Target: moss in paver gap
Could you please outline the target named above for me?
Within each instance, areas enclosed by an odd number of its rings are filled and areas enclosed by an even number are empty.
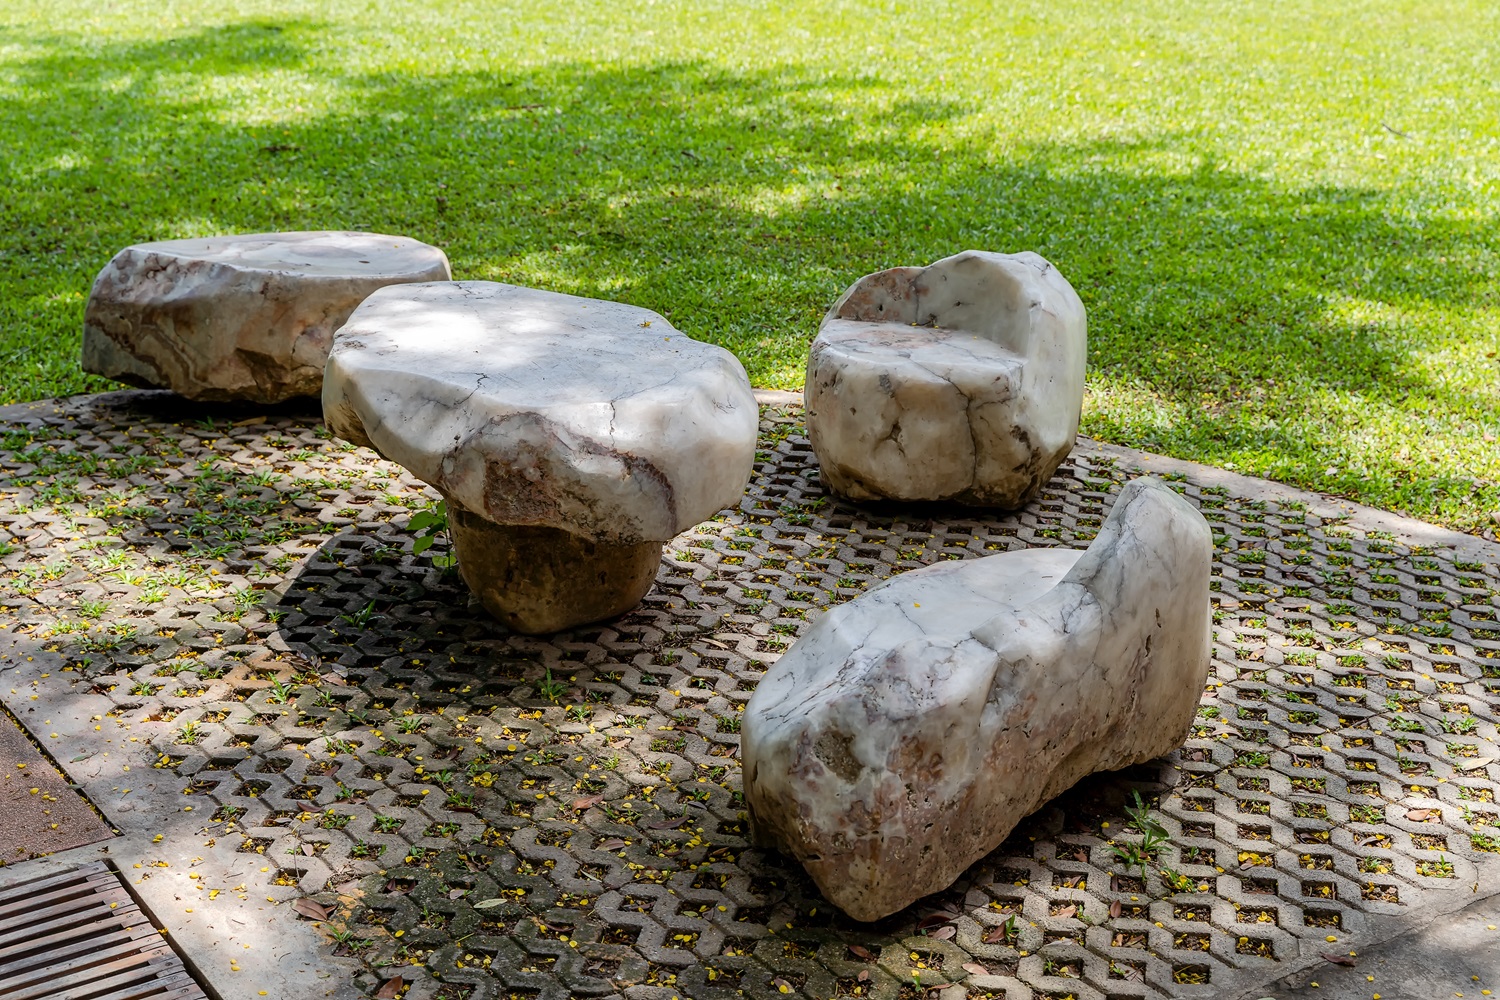
[[[1088,780],[1030,819],[954,888],[875,926],[853,925],[820,899],[795,864],[748,847],[737,773],[739,712],[766,666],[820,611],[883,578],[920,565],[1038,545],[1087,545],[1129,471],[1081,448],[1037,504],[1011,517],[981,517],[965,510],[864,510],[825,497],[795,413],[767,412],[755,480],[741,505],[670,543],[658,585],[638,611],[543,641],[509,635],[473,606],[457,576],[434,565],[442,543],[415,557],[407,521],[434,498],[400,470],[326,437],[311,418],[182,421],[143,409],[76,402],[51,423],[10,419],[0,471],[6,569],[18,583],[0,613],[10,641],[31,652],[8,687],[61,685],[154,748],[159,780],[176,782],[217,831],[267,859],[260,880],[337,905],[331,948],[367,963],[371,985],[395,973],[425,981],[424,995],[581,996],[647,983],[679,996],[922,996],[933,984],[963,980],[969,996],[1002,995],[1008,982],[1063,997],[1081,980],[1108,994],[1159,996],[1223,989],[1232,976],[1273,968],[1329,935],[1340,941],[1375,915],[1403,913],[1435,893],[1458,892],[1500,845],[1493,776],[1500,683],[1495,564],[1346,527],[1328,511],[1247,499],[1182,478],[1174,484],[1202,508],[1216,532],[1214,672],[1189,742],[1167,762]],[[1143,842],[1127,811],[1127,789],[1137,789],[1166,838],[1127,869],[1120,855]]]

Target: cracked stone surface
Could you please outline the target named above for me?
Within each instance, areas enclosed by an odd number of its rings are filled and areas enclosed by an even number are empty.
[[[336,331],[360,302],[378,288],[397,283],[447,280],[451,276],[446,255],[439,249],[409,238],[374,233],[317,231],[236,235],[135,244],[119,252],[97,275],[85,310],[82,369],[135,386],[167,388],[193,400],[270,403],[319,395],[325,362]]]
[[[1081,441],[1032,507],[1003,517],[963,508],[862,509],[827,494],[795,408],[765,410],[750,492],[670,542],[653,591],[625,618],[540,639],[513,634],[484,612],[455,575],[434,565],[446,542],[414,556],[408,520],[438,497],[398,466],[326,435],[316,414],[213,413],[162,393],[125,393],[0,409],[1,699],[123,836],[136,853],[123,867],[137,892],[158,894],[162,920],[225,1000],[335,992],[366,996],[393,973],[412,981],[411,1000],[808,998],[1028,1000],[1267,996],[1284,977],[1500,890],[1500,752],[1494,720],[1500,704],[1500,545],[1271,484]],[[1164,758],[1085,781],[1042,807],[948,889],[872,925],[843,917],[790,858],[750,845],[740,771],[740,712],[770,665],[824,613],[886,579],[924,566],[1028,548],[1081,548],[1092,542],[1126,482],[1144,472],[1163,478],[1207,518],[1214,535],[1212,666],[1189,737]],[[287,942],[316,933],[288,904],[306,894],[333,907],[319,964],[273,988],[257,977]],[[1171,838],[1151,865],[1126,869],[1112,848],[1139,841],[1122,808],[1137,790]]]
[[[662,543],[739,500],[751,471],[759,416],[744,368],[730,351],[686,337],[655,312],[624,304],[490,282],[466,281],[387,288],[366,299],[338,333],[327,367],[323,398],[324,415],[336,435],[373,448],[437,489],[463,522],[455,536],[464,579],[502,621],[523,632],[544,633],[622,613],[639,602],[655,575],[649,543]]]
[[[1145,763],[1178,747],[1189,731],[1208,672],[1211,634],[1208,582],[1213,544],[1203,516],[1158,479],[1140,478],[1127,484],[1089,549],[1042,549],[941,563],[900,575],[827,612],[765,675],[746,707],[743,720],[744,789],[754,839],[797,857],[825,896],[857,920],[874,921],[944,888],[1001,843],[1022,819],[1090,773]]]
[[[944,500],[1014,510],[1033,499],[1069,453],[1079,427],[1085,375],[1086,313],[1077,293],[1055,267],[1035,253],[1003,254],[968,250],[925,267],[900,267],[868,275],[852,285],[829,311],[810,350],[805,389],[808,432],[827,487],[851,499]]]

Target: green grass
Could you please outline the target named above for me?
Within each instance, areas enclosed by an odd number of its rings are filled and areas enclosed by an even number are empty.
[[[1001,5],[808,3],[791,15],[770,4],[691,0],[436,4],[411,0],[11,0],[0,24],[0,402],[106,387],[75,368],[81,313],[92,277],[116,249],[132,242],[242,230],[363,227],[411,235],[444,246],[459,277],[494,279],[628,301],[664,312],[683,332],[735,349],[759,386],[795,388],[821,312],[859,274],[899,263],[924,263],[965,247],[1042,252],[1070,278],[1090,310],[1090,371],[1085,432],[1107,440],[1223,465],[1477,530],[1500,505],[1500,72],[1500,6],[1485,0],[1286,0],[1273,4],[1177,0],[1021,0]]]

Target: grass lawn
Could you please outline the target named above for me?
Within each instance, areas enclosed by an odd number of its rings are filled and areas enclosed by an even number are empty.
[[[1479,531],[1500,507],[1500,9],[1492,0],[1277,0],[1015,0],[1003,4],[806,2],[795,14],[767,2],[580,0],[561,4],[468,0],[9,0],[0,22],[0,403],[107,387],[76,369],[82,309],[93,276],[117,248],[136,241],[266,229],[369,228],[424,238],[447,249],[456,274],[622,300],[662,311],[685,333],[735,349],[759,386],[795,388],[822,310],[858,275],[897,263],[925,263],[963,248],[1040,251],[1069,276],[1090,311],[1090,372],[1084,431],[1102,439],[1221,465]]]

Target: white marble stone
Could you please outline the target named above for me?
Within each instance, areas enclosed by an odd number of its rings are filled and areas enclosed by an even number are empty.
[[[1000,844],[1021,819],[1089,773],[1126,767],[1168,753],[1186,738],[1208,674],[1211,633],[1209,594],[1212,536],[1200,513],[1158,480],[1138,479],[1128,484],[1088,550],[1044,549],[939,564],[902,574],[822,616],[767,672],[746,707],[742,723],[743,782],[755,839],[797,857],[830,900],[858,920],[877,920],[951,884],[965,869]]]
[[[474,530],[458,533],[460,568],[485,605],[520,631],[543,632],[619,613],[635,603],[650,584],[642,543],[661,543],[740,500],[753,465],[759,412],[743,367],[730,351],[685,337],[655,312],[632,306],[489,282],[466,281],[394,287],[371,294],[338,333],[326,368],[323,396],[325,418],[337,435],[374,448],[438,489]],[[552,538],[531,528],[566,534]],[[582,587],[599,599],[583,599]]]
[[[1001,254],[969,250],[925,267],[901,267],[869,275],[854,284],[829,311],[811,348],[804,390],[808,431],[826,487],[853,500],[947,501],[1011,509],[1032,500],[1068,454],[1077,434],[1083,397],[1086,345],[1086,314],[1078,295],[1057,269],[1035,253]]]
[[[240,400],[267,403],[320,394],[322,373],[334,332],[364,298],[377,289],[394,283],[446,280],[451,272],[442,250],[408,238],[359,232],[288,232],[165,241],[135,245],[119,252],[97,276],[85,310],[82,369],[136,386],[168,388],[192,399],[211,401]]]

